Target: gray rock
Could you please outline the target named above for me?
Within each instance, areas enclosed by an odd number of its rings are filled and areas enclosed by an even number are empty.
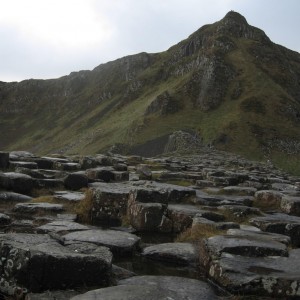
[[[0,192],[0,201],[5,203],[14,202],[28,202],[32,200],[32,197],[25,195],[17,193],[11,192]]]
[[[73,288],[83,286],[107,286],[110,281],[112,255],[107,248],[102,248],[102,255],[88,255],[75,252],[61,245],[47,235],[19,234],[2,234],[0,237],[0,254],[3,259],[0,268],[0,292],[13,296],[17,288],[25,288],[33,292],[41,292],[47,290],[55,290]]]
[[[169,298],[161,298],[164,299],[172,299],[177,300],[181,299],[198,300],[211,300],[218,299],[213,290],[206,282],[201,281],[193,279],[186,278],[174,276],[136,276],[123,280],[119,281],[118,285],[126,285],[124,286],[133,285],[140,285],[145,287],[152,286],[156,287],[158,289],[170,291],[174,292],[176,294],[172,297],[170,294]],[[156,299],[155,297],[151,298],[152,294],[148,299]],[[144,297],[140,298],[144,300]]]
[[[130,233],[112,230],[106,230],[99,229],[95,230],[90,230],[71,233],[67,234],[63,236],[64,244],[67,245],[76,242],[81,242],[94,243],[94,244],[108,247],[115,255],[123,256],[130,255],[136,250],[137,250],[140,238],[135,235]]]
[[[7,225],[11,223],[11,219],[8,215],[1,213],[0,214],[0,226]]]
[[[16,204],[13,210],[16,213],[24,215],[28,214],[33,215],[31,214],[51,213],[56,213],[61,212],[64,210],[63,205],[59,204],[55,204],[43,202],[39,203],[38,202],[34,203],[20,203]]]
[[[15,161],[26,160],[31,159],[35,157],[34,154],[31,153],[26,151],[12,151],[9,153],[9,157],[11,161]]]
[[[64,184],[67,189],[74,190],[78,190],[80,189],[88,186],[88,178],[85,174],[84,172],[77,172],[69,174],[68,174],[64,180]]]
[[[70,171],[76,171],[80,170],[81,166],[79,163],[69,162],[67,162],[55,161],[53,166],[55,170]]]
[[[86,174],[89,179],[97,180],[101,180],[105,182],[122,181],[128,181],[129,179],[129,173],[126,171],[116,171],[111,167],[107,166],[109,167],[99,167],[91,169],[86,170]]]
[[[76,203],[84,199],[85,195],[83,192],[78,192],[60,191],[56,191],[58,192],[54,192],[54,198],[59,201],[60,200],[64,201],[65,202],[72,202]]]
[[[127,204],[129,193],[132,188],[131,184],[119,183],[94,183],[96,184],[91,184],[93,197],[91,213],[92,223],[96,225],[111,226],[117,226],[121,225],[122,217],[126,215],[127,211]]]
[[[257,191],[255,194],[255,201],[254,203],[258,206],[266,208],[279,207],[281,202],[282,196],[284,196],[280,192],[272,190],[260,190],[262,191]]]
[[[285,214],[279,213],[270,214],[265,216],[260,217],[256,217],[249,220],[249,223],[259,228],[264,231],[281,234],[289,236],[291,240],[292,245],[298,247],[300,246],[300,217],[294,216],[290,216]]]
[[[180,265],[178,266],[187,265],[195,265],[198,259],[198,255],[197,250],[195,246],[189,243],[165,243],[163,244],[159,244],[147,247],[143,249],[142,256],[148,259],[159,261],[163,263],[170,263],[174,265]]]
[[[150,169],[147,165],[141,164],[136,167],[136,171],[138,174],[139,175],[139,179],[144,180],[151,180],[152,178],[152,173]]]
[[[299,284],[300,286],[300,265],[299,263],[300,249],[292,249],[288,257],[280,257],[276,256],[270,257],[247,257],[239,255],[235,255],[226,253],[222,254],[220,259],[213,261],[209,269],[209,276],[219,285],[232,293],[242,295],[255,295],[255,297],[269,296],[272,299],[298,299],[300,294]]]
[[[68,290],[64,291],[47,291],[43,293],[30,293],[26,294],[26,300],[65,300],[75,296],[79,294],[79,292],[77,291],[71,290]]]
[[[168,290],[157,288],[157,286],[130,285],[124,286],[126,285],[116,286],[112,287],[99,289],[90,291],[86,293],[76,296],[69,300],[121,300],[119,299],[126,300],[142,300],[140,299],[149,300],[167,300],[171,299],[176,300],[182,300],[187,299],[182,296],[180,297],[176,296],[176,293]]]
[[[37,169],[38,167],[37,163],[33,162],[30,162],[26,161],[27,162],[21,161],[11,161],[10,164],[10,168],[16,168],[20,167],[30,169]]]
[[[132,201],[128,201],[128,210],[127,214],[129,219],[130,225],[134,227],[137,231],[161,231],[160,226],[161,228],[162,221],[165,211],[166,207],[159,203],[143,203]]]
[[[26,194],[30,193],[35,186],[35,183],[32,177],[29,176],[24,174],[12,172],[7,172],[9,173],[0,173],[0,188],[2,188],[7,190],[11,190],[17,193],[22,193]]]
[[[283,196],[280,203],[280,207],[282,211],[288,214],[296,216],[300,216],[300,197],[295,197],[284,195],[286,196]]]
[[[115,282],[119,281],[120,280],[129,278],[137,275],[137,274],[126,269],[115,265],[113,263],[112,268],[112,275]]]
[[[246,195],[253,196],[257,190],[256,188],[251,187],[247,187],[231,186],[227,186],[222,189],[222,192],[226,193],[224,194],[235,195]]]
[[[60,221],[54,221],[41,226],[37,227],[37,231],[40,233],[57,232],[55,233],[64,232],[69,232],[78,231],[87,230],[90,228],[86,226],[72,221],[62,220],[58,220]]]
[[[240,229],[229,229],[227,232],[228,235],[240,236],[247,237],[254,237],[260,239],[260,238],[264,240],[270,240],[282,243],[286,245],[288,245],[292,242],[291,241],[290,237],[281,234],[271,233],[259,231],[252,231]]]
[[[204,257],[200,257],[200,260],[204,266],[210,261],[216,259],[220,257],[222,253],[226,253],[246,256],[249,257],[279,256],[288,256],[288,251],[286,245],[269,239],[258,238],[255,236],[245,236],[226,235],[222,236],[214,236],[206,239],[204,250],[201,252]]]
[[[7,152],[0,151],[0,169],[7,169],[9,166],[9,153]]]
[[[36,181],[39,189],[64,189],[64,184],[62,179],[37,179]]]

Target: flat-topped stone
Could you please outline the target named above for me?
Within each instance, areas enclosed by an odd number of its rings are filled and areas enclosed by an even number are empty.
[[[190,243],[165,243],[163,244],[159,244],[147,247],[143,249],[142,256],[148,259],[162,262],[163,263],[169,263],[175,265],[196,265],[198,259],[198,255],[196,247]]]
[[[133,234],[125,232],[112,230],[93,229],[95,230],[89,230],[77,232],[70,233],[63,236],[65,246],[66,245],[71,244],[75,242],[83,242],[94,243],[94,244],[108,247],[114,254],[119,256],[130,255],[136,250],[137,250],[140,238]]]
[[[35,182],[34,179],[30,176],[25,174],[13,172],[8,172],[4,173],[0,173],[0,188],[2,188],[6,190],[11,190],[18,193],[26,193],[24,194],[30,193],[35,186]]]
[[[16,204],[13,210],[15,213],[26,214],[46,213],[56,213],[61,212],[64,210],[63,205],[59,204],[55,204],[44,202],[38,202],[34,203],[20,203]]]
[[[69,202],[78,202],[84,199],[85,195],[83,192],[78,192],[60,191],[56,191],[58,192],[54,192],[54,197],[55,199],[64,201]]]
[[[196,300],[211,300],[218,299],[213,290],[206,282],[188,278],[173,276],[154,276],[146,275],[144,276],[136,276],[126,279],[119,281],[118,284],[119,286],[140,285],[145,287],[152,286],[159,290],[165,290],[176,293],[173,297],[171,295],[167,296],[170,298],[160,298],[163,299],[174,299],[179,300],[183,299]],[[158,299],[156,298],[151,298],[150,294],[147,299]],[[141,299],[145,299],[143,296]]]
[[[199,259],[210,260],[215,259],[221,256],[224,252],[232,254],[241,255],[249,257],[279,256],[288,256],[288,251],[286,245],[270,239],[264,239],[260,237],[255,236],[231,235],[218,235],[206,239],[205,253],[206,253],[204,257]]]
[[[32,200],[32,197],[25,195],[17,193],[11,192],[0,192],[0,202],[8,203],[11,202],[28,202]]]
[[[13,233],[9,234],[0,234],[0,254],[2,258],[2,263],[0,267],[0,290],[3,294],[14,296],[16,289],[25,288],[29,291],[38,292],[49,290],[73,288],[83,286],[107,286],[110,282],[112,254],[107,248],[102,247],[101,251],[96,254],[84,254],[73,251],[63,246],[47,235],[31,234],[20,234]]]
[[[90,228],[86,226],[75,222],[73,221],[63,220],[60,220],[56,221],[50,222],[44,225],[37,227],[38,232],[40,233],[57,232],[55,233],[65,232],[63,233],[77,231],[87,230]]]
[[[260,297],[267,296],[272,298],[270,299],[298,299],[300,294],[300,263],[300,249],[291,249],[288,257],[280,257],[276,256],[268,257],[245,257],[245,256],[223,253],[219,259],[212,262],[209,269],[209,275],[217,284],[234,294],[243,295],[251,295],[254,297]]]
[[[229,229],[227,232],[228,235],[240,236],[247,237],[253,237],[264,240],[270,240],[282,243],[286,245],[288,245],[292,242],[291,241],[290,237],[285,235],[273,233],[258,231],[254,231],[239,229]]]
[[[264,216],[252,218],[249,221],[250,224],[255,226],[259,228],[264,231],[286,235],[290,237],[292,245],[297,247],[300,246],[300,217],[296,216],[291,216],[286,214],[280,213],[275,213],[273,214],[269,214]]]

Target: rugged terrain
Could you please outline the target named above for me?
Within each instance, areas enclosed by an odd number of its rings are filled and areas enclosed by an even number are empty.
[[[201,145],[212,145],[216,148],[241,154],[249,158],[266,159],[295,173],[300,172],[296,163],[300,157],[300,54],[273,43],[263,31],[248,24],[245,18],[232,10],[221,20],[213,24],[204,26],[184,40],[164,52],[154,54],[142,53],[126,57],[100,65],[91,71],[75,72],[61,78],[50,80],[28,80],[10,83],[0,82],[0,123],[1,129],[0,148],[4,150],[29,150],[39,154],[54,153],[79,154],[98,153],[113,146],[116,151],[126,153],[138,153],[144,155],[155,155],[170,150],[177,150],[193,144],[192,151]],[[182,146],[181,138],[186,132],[190,133],[190,138],[184,138],[186,146]]]
[[[300,299],[300,178],[291,176],[267,164],[247,160],[239,156],[212,150],[195,155],[176,157],[145,158],[138,156],[105,155],[85,156],[57,156],[39,157],[27,152],[0,152],[0,257],[0,299],[48,300],[83,299],[137,300],[168,299],[180,300],[248,299]]]

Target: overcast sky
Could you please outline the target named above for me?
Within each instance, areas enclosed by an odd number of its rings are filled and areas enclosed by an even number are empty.
[[[296,51],[300,52],[299,30],[300,26],[300,0],[126,0],[0,0],[0,81],[18,81],[31,78],[39,79],[56,78],[68,74],[73,71],[92,69],[102,63],[128,55],[143,52],[153,53],[163,51],[187,37],[203,25],[213,23],[221,19],[229,10],[234,10],[245,16],[249,24],[261,28],[275,42]]]

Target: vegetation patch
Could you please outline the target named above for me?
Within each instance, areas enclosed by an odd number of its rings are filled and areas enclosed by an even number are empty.
[[[207,224],[197,224],[187,229],[178,235],[175,241],[178,242],[196,242],[202,239],[211,237],[217,235],[221,234],[224,232],[222,230],[216,229],[215,225]]]
[[[81,223],[87,224],[91,224],[92,222],[91,214],[93,206],[93,194],[92,190],[88,189],[86,189],[84,198],[77,204],[74,210],[77,215],[78,219]]]
[[[266,114],[266,107],[264,103],[259,99],[255,97],[250,97],[243,100],[243,102],[241,104],[241,109],[245,112],[252,112],[258,114]]]

